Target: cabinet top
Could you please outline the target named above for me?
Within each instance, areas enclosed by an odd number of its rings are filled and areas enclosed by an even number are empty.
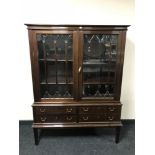
[[[95,28],[98,29],[103,30],[101,29],[108,30],[127,30],[127,27],[131,26],[129,25],[82,25],[78,24],[80,25],[73,24],[75,25],[69,24],[51,24],[53,25],[49,24],[25,24],[28,28],[29,29],[38,29],[36,30],[43,29],[41,30],[46,29],[75,29],[73,30],[77,29],[75,30],[80,29],[84,29],[82,30],[88,29],[90,30]]]

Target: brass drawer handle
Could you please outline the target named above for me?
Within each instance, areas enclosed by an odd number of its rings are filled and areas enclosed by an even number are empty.
[[[109,116],[108,119],[109,120],[111,121],[115,118],[113,116]]]
[[[41,113],[45,112],[45,109],[40,108],[40,112],[43,112]]]
[[[108,107],[109,111],[113,112],[114,110],[115,112],[115,107],[109,107],[109,109]]]
[[[83,120],[86,120],[84,121],[88,120],[88,116],[84,117],[83,116]]]
[[[67,116],[66,118],[68,121],[72,120],[72,117],[71,116]]]
[[[84,108],[83,109],[84,112],[88,112],[88,107],[86,107]]]
[[[48,119],[45,117],[41,117],[41,121],[44,122]]]
[[[69,113],[72,112],[73,109],[71,108],[67,108],[66,111],[67,112]]]

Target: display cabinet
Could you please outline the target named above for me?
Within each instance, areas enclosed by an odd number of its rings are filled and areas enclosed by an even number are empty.
[[[34,131],[35,144],[38,144],[39,140],[38,129],[47,128],[60,128],[89,127],[112,127],[116,129],[116,134],[115,141],[119,142],[120,127],[122,126],[121,119],[121,109],[122,105],[120,101],[121,87],[125,46],[126,34],[128,25],[46,25],[26,24],[28,29],[30,49],[31,65],[32,70],[33,88],[34,95],[33,114],[34,121],[32,126]]]

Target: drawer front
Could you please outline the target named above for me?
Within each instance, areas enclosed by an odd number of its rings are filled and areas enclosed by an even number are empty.
[[[121,111],[121,105],[116,105],[112,106],[106,106],[106,113],[120,113]]]
[[[120,121],[120,114],[118,113],[114,113],[116,114],[106,114],[106,118],[105,116],[106,120],[107,121]]]
[[[84,114],[86,115],[80,115],[79,118],[79,122],[105,122],[109,121],[107,122],[112,121],[120,121],[120,115],[119,114],[115,114],[111,115],[113,114],[109,115],[105,114],[106,115],[88,115]]]
[[[71,123],[75,122],[74,123],[78,120],[77,119],[76,115],[36,115],[34,119],[34,122],[37,123],[60,123],[73,122]]]
[[[63,107],[59,106],[61,107],[57,106],[47,106],[49,107],[45,106],[39,106],[41,107],[37,106],[39,107],[34,107],[34,110],[36,114],[76,114],[76,107]]]
[[[90,106],[39,106],[33,107],[34,113],[34,122],[39,123],[59,123],[72,122],[76,123],[81,122],[105,122],[116,121],[120,121],[121,111],[121,105],[101,105],[94,106],[88,105]]]
[[[79,122],[102,122],[106,120],[106,116],[104,115],[91,115],[83,114],[85,115],[80,115],[79,118]]]
[[[106,112],[106,107],[104,106],[81,106],[83,107],[79,107],[79,114],[97,114],[101,113],[101,114]]]
[[[121,105],[105,105],[103,106],[85,106],[79,107],[79,114],[98,114],[113,113],[120,113],[121,111]]]

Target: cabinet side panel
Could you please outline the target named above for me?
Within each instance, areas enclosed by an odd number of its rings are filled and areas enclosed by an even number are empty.
[[[38,64],[37,51],[35,47],[35,41],[34,43],[35,36],[34,32],[32,30],[28,30],[29,40],[30,51],[31,67],[32,75],[33,87],[34,99],[35,101],[39,101],[40,99],[39,83]]]
[[[119,65],[117,66],[119,66],[117,70],[117,75],[118,73],[117,80],[117,85],[118,83],[117,88],[116,100],[120,100],[121,91],[122,79],[123,70],[124,58],[125,49],[126,35],[126,31],[122,31],[120,34],[120,46],[119,44],[120,47],[119,56],[118,60],[119,58],[118,62],[119,60]]]

